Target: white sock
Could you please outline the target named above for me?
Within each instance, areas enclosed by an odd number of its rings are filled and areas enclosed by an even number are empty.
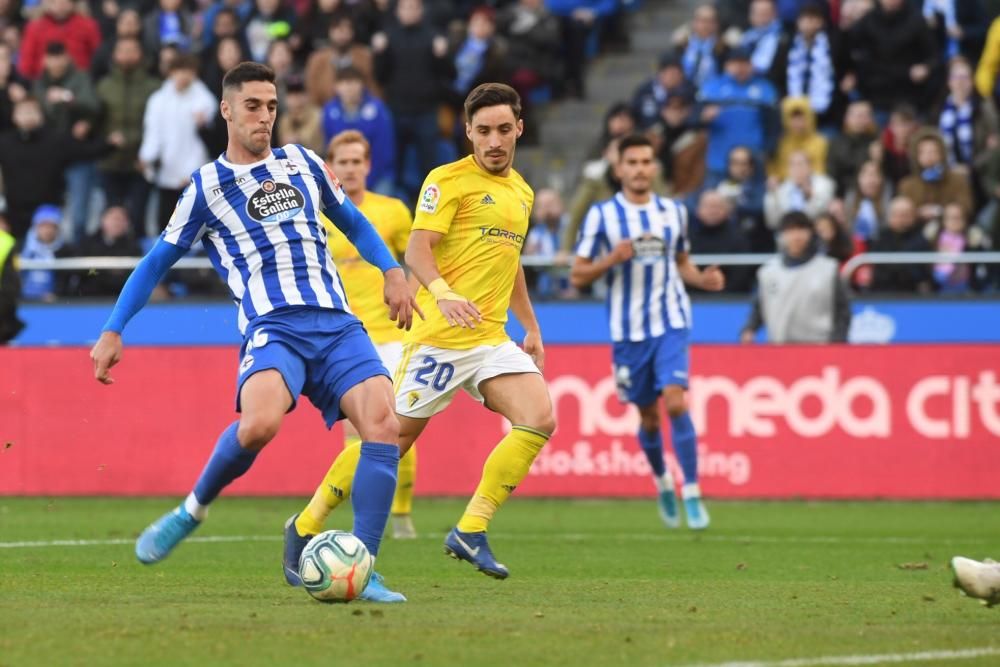
[[[206,518],[209,506],[200,504],[197,500],[193,492],[186,497],[183,503],[184,509],[195,519],[200,522]]]
[[[654,476],[654,481],[659,492],[670,491],[675,491],[675,483],[669,471],[660,476]]]
[[[700,498],[701,496],[700,486],[696,483],[685,483],[682,487],[682,495],[683,499]]]

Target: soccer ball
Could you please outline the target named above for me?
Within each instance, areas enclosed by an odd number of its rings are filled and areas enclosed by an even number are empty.
[[[330,530],[317,535],[310,540],[302,552],[299,563],[299,573],[304,587],[312,597],[322,602],[348,602],[356,598],[367,587],[373,571],[373,559],[365,546],[355,535],[344,531]]]

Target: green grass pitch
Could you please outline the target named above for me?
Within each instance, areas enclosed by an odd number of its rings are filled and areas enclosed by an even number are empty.
[[[952,554],[1000,558],[1000,503],[711,503],[712,529],[702,534],[662,528],[652,501],[545,501],[516,498],[502,510],[491,530],[493,549],[513,573],[508,581],[494,581],[442,555],[442,537],[461,512],[462,501],[418,499],[414,516],[422,537],[410,542],[385,541],[378,567],[391,587],[408,594],[405,605],[324,605],[285,585],[280,573],[281,525],[303,502],[295,499],[222,499],[195,535],[201,540],[184,544],[165,562],[151,568],[135,562],[132,541],[139,530],[173,504],[165,499],[0,499],[0,667],[67,665],[503,665],[679,665],[814,658],[986,649],[995,653],[968,659],[948,658],[919,664],[1000,665],[1000,609],[988,609],[954,591],[947,563]],[[339,511],[330,527],[350,527],[349,511]],[[94,540],[87,545],[53,546],[55,540]]]

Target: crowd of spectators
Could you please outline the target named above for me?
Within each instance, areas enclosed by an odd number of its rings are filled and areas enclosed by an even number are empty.
[[[16,254],[31,259],[92,255],[139,255],[168,223],[173,208],[191,173],[226,149],[226,129],[218,106],[224,72],[245,59],[268,63],[278,74],[279,114],[274,144],[301,143],[323,155],[331,136],[347,128],[361,131],[372,144],[371,189],[412,200],[426,172],[465,151],[460,104],[471,88],[487,80],[509,82],[521,93],[528,116],[550,99],[584,94],[584,67],[599,47],[614,48],[623,40],[621,16],[632,0],[0,0],[0,194],[6,195],[0,221],[14,239]],[[111,271],[107,281],[37,269],[21,275],[24,298],[46,300],[61,294],[111,296],[120,286],[120,276]]]
[[[689,23],[676,28],[653,76],[636,90],[633,99],[611,107],[593,163],[586,164],[564,228],[561,257],[571,253],[579,222],[590,203],[615,189],[616,140],[628,132],[644,132],[657,144],[665,192],[687,203],[693,253],[774,252],[781,222],[789,212],[803,212],[815,223],[821,251],[842,264],[859,252],[977,251],[1000,247],[1000,136],[997,115],[1000,93],[1000,18],[990,18],[982,0],[720,0],[697,5]],[[1000,287],[1000,272],[985,265],[944,264],[862,267],[851,279],[856,290],[964,292]],[[752,290],[755,278],[737,266],[726,269],[729,289]]]
[[[412,200],[425,172],[465,151],[460,102],[471,88],[485,80],[507,81],[522,94],[530,143],[536,107],[553,98],[586,96],[584,67],[597,48],[621,48],[628,43],[622,16],[634,0],[45,0],[0,0],[0,172],[6,205],[0,216],[23,258],[140,254],[165,225],[190,173],[225,149],[226,131],[217,106],[224,71],[246,58],[266,62],[278,73],[280,108],[274,141],[301,143],[321,153],[332,135],[351,128],[362,132],[372,145],[370,189]],[[575,193],[540,189],[524,254],[566,262],[587,207],[617,191],[617,141],[638,131],[652,138],[662,167],[656,189],[688,205],[693,253],[773,252],[786,214],[801,211],[814,221],[820,250],[841,263],[863,251],[972,251],[1000,247],[1000,18],[991,19],[982,0],[719,0],[698,5],[687,24],[663,27],[665,48],[652,75],[629,99],[609,108]],[[852,279],[856,290],[957,291],[996,289],[1000,272],[975,265],[944,264],[863,268]],[[25,297],[46,300],[58,294],[112,295],[124,277],[113,272],[100,281],[83,275],[25,272],[21,282]],[[534,288],[544,296],[571,297],[576,293],[557,274],[535,276]],[[756,282],[752,269],[726,267],[730,289],[751,290]]]

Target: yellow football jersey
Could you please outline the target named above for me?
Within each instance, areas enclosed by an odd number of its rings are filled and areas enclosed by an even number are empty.
[[[326,229],[329,248],[344,286],[351,310],[361,320],[373,342],[379,344],[402,340],[403,333],[389,317],[383,294],[384,279],[380,270],[365,261],[343,233],[324,215],[323,219]],[[409,236],[411,219],[409,210],[403,202],[397,199],[366,191],[359,209],[374,226],[396,259],[402,263]]]
[[[426,322],[415,317],[413,329],[404,336],[406,341],[450,349],[467,349],[481,345],[498,345],[509,339],[505,330],[508,309],[533,202],[533,191],[519,174],[512,170],[507,178],[493,175],[481,169],[471,155],[464,159],[436,168],[427,176],[421,192],[412,229],[428,230],[445,234],[434,250],[438,270],[453,290],[473,302],[482,314],[483,320],[474,330],[450,326],[438,308],[432,295],[422,286],[418,292],[417,301],[426,317]]]

